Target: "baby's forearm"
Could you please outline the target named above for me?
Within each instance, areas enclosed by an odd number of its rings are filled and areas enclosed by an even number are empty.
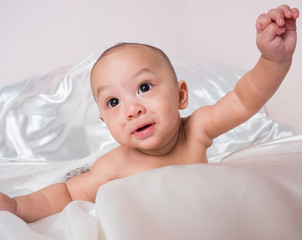
[[[62,211],[65,206],[72,201],[69,192],[65,183],[59,183],[57,184],[51,185],[36,192],[27,195],[15,197],[14,199],[16,203],[16,213],[14,213],[27,222],[32,222],[56,213]]]
[[[291,65],[291,59],[281,62],[275,62],[267,60],[261,56],[258,62],[253,69],[246,73],[238,83],[235,88],[235,92],[239,98],[242,104],[252,115],[259,111],[262,106],[270,99],[279,87],[287,73]]]

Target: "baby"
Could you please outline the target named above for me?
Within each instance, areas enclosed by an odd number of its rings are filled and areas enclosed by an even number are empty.
[[[289,70],[296,43],[296,21],[299,15],[298,9],[283,5],[259,16],[256,23],[257,35],[257,45],[262,54],[257,64],[239,80],[235,88],[214,105],[199,108],[189,117],[181,118],[178,111],[187,107],[188,103],[188,88],[184,80],[178,81],[172,66],[167,56],[159,49],[151,46],[133,43],[120,44],[105,51],[94,65],[91,74],[91,87],[100,112],[100,119],[105,122],[110,132],[120,146],[99,158],[88,172],[70,179],[64,183],[58,183],[47,187],[28,195],[12,198],[0,193],[0,210],[10,211],[29,223],[61,211],[67,204],[74,200],[82,200],[94,202],[98,188],[110,180],[122,178],[148,170],[174,164],[184,164],[207,163],[206,150],[211,146],[213,139],[244,122],[254,115],[268,100],[275,92]]]

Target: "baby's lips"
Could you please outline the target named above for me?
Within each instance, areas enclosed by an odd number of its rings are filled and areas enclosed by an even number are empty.
[[[144,130],[145,129],[151,126],[153,124],[146,124],[138,128],[135,132],[139,132]]]
[[[145,129],[148,125],[152,125],[156,123],[150,122],[146,122],[144,123],[143,123],[136,125],[135,129],[133,130],[133,134],[134,132],[138,132],[141,131],[144,127]]]
[[[138,128],[133,133],[135,136],[142,137],[149,133],[153,130],[155,123],[150,123],[152,124],[147,124],[143,125]]]

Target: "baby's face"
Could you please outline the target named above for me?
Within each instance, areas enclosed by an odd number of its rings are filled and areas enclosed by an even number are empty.
[[[93,92],[100,112],[100,118],[104,121],[115,140],[121,144],[133,148],[137,148],[147,153],[154,154],[169,145],[173,139],[177,138],[180,124],[179,107],[179,87],[176,79],[160,55],[152,49],[141,46],[129,46],[108,54],[97,63],[91,75]]]

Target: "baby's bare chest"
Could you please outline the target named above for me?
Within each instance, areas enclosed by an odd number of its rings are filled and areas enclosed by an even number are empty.
[[[170,165],[192,164],[203,163],[207,163],[206,150],[200,148],[198,149],[186,149],[172,153],[160,156],[154,156],[142,155],[132,156],[132,159],[128,157],[125,162],[124,171],[127,172],[126,176],[142,172],[151,169],[158,168]]]
[[[162,167],[170,165],[192,164],[203,163],[207,163],[207,158],[206,153],[207,147],[197,143],[196,141],[182,141],[177,144],[173,150],[165,154],[161,155],[152,155],[146,154],[141,151],[132,149],[116,149],[121,151],[117,151],[118,154],[112,159],[111,163],[115,162],[116,168],[115,167],[112,169],[118,169],[119,174],[118,178],[122,177],[126,177],[135,174],[148,170]]]

